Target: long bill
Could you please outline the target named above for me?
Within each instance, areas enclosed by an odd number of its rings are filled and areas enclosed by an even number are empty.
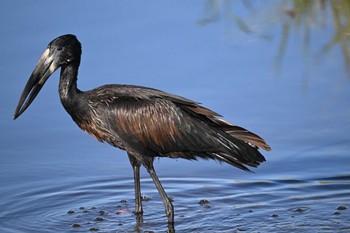
[[[25,86],[25,87],[21,95],[17,106],[14,115],[14,119],[18,118],[29,106],[33,101],[39,92],[46,81],[50,76],[53,72],[57,70],[59,66],[57,66],[54,60],[54,54],[50,53],[50,49],[48,47],[42,55],[37,64]]]

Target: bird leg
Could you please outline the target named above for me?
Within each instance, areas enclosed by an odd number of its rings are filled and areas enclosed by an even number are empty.
[[[147,170],[153,180],[154,183],[161,197],[165,208],[165,212],[168,219],[168,223],[171,224],[175,223],[174,222],[174,209],[172,204],[169,198],[163,188],[159,179],[158,178],[153,166],[153,158],[152,158],[145,160],[143,164]]]
[[[135,198],[135,209],[134,213],[138,215],[138,214],[142,215],[143,211],[142,206],[142,201],[140,183],[140,168],[141,164],[134,156],[129,153],[128,154],[129,160],[132,166],[134,175],[134,180]]]

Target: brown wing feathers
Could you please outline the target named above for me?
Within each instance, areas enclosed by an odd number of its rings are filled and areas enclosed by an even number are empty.
[[[265,160],[258,150],[260,148],[270,151],[270,148],[263,139],[243,128],[233,125],[218,117],[220,115],[190,100],[153,89],[141,89],[138,87],[134,87],[133,97],[124,94],[115,99],[109,105],[113,110],[107,112],[112,121],[111,128],[120,138],[123,142],[132,142],[133,144],[129,146],[128,150],[135,149],[138,153],[150,156],[164,156],[189,159],[195,159],[198,157],[205,159],[214,159],[225,162],[244,170],[249,170],[245,165],[253,166],[255,167]]]
[[[229,134],[233,137],[241,140],[253,146],[269,151],[271,150],[270,148],[262,138],[255,134],[241,127],[237,126],[234,125],[220,118],[216,118],[221,116],[221,115],[206,108],[198,105],[192,105],[190,106],[183,106],[186,108],[201,116],[206,118],[216,124],[216,126],[221,128],[224,131]]]

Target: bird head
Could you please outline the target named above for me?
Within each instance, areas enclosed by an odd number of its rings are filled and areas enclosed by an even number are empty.
[[[26,84],[24,89],[21,95],[17,106],[14,115],[14,119],[20,116],[29,106],[33,101],[47,80],[57,69],[61,67],[63,68],[69,65],[73,65],[78,67],[80,63],[81,51],[81,44],[74,35],[69,34],[67,35],[63,35],[57,38],[50,42],[48,46],[40,58],[29,79]]]

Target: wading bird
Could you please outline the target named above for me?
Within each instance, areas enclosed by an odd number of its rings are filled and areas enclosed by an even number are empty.
[[[22,93],[14,115],[14,119],[20,116],[29,106],[35,98],[50,75],[60,68],[59,93],[61,103],[79,127],[99,141],[108,143],[127,152],[134,174],[135,202],[135,214],[143,214],[140,185],[140,165],[144,166],[150,175],[163,201],[168,223],[174,223],[174,211],[172,203],[163,188],[154,170],[153,163],[155,157],[181,158],[190,160],[194,160],[198,158],[222,161],[244,170],[250,171],[247,166],[257,167],[265,159],[257,149],[262,148],[269,152],[270,148],[261,137],[243,128],[231,124],[220,118],[220,115],[206,108],[191,100],[155,89],[130,85],[105,85],[89,91],[82,91],[77,88],[77,76],[81,58],[81,44],[74,35],[63,35],[51,41],[42,55],[30,77]]]

